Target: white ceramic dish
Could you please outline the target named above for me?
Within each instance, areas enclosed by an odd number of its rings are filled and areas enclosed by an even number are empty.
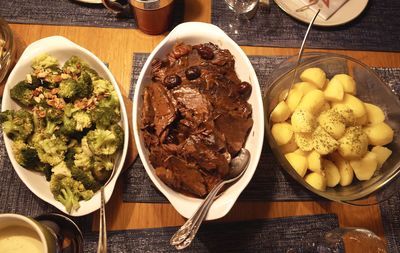
[[[136,86],[133,107],[133,125],[134,133],[139,155],[150,178],[155,185],[165,196],[179,213],[186,218],[191,217],[201,203],[202,199],[185,196],[173,190],[164,184],[156,175],[153,168],[148,160],[148,152],[144,144],[139,126],[140,118],[140,111],[142,107],[142,96],[145,86],[151,82],[150,76],[151,62],[155,57],[162,58],[170,52],[175,43],[180,42],[193,45],[195,44],[211,42],[217,45],[221,48],[229,50],[235,58],[235,69],[238,76],[242,81],[247,81],[252,84],[252,92],[248,102],[252,105],[253,111],[252,116],[254,123],[247,140],[245,146],[251,153],[251,158],[249,166],[243,177],[223,193],[213,204],[206,218],[207,220],[211,220],[220,218],[227,214],[234,204],[236,200],[252,178],[258,163],[262,148],[264,136],[263,104],[258,80],[254,70],[249,60],[240,47],[219,28],[211,24],[195,22],[189,22],[178,25],[151,53],[143,67],[138,79]]]
[[[68,58],[75,55],[84,60],[104,78],[109,80],[113,85],[118,95],[121,106],[121,125],[124,130],[124,143],[121,156],[116,169],[116,174],[105,188],[105,196],[106,202],[110,199],[117,179],[122,169],[128,147],[129,135],[127,114],[123,103],[123,99],[117,83],[111,72],[104,64],[101,60],[96,57],[93,53],[61,36],[52,36],[37,41],[29,45],[25,50],[10,74],[5,86],[2,103],[2,110],[18,109],[19,105],[12,100],[10,96],[9,91],[13,86],[26,77],[26,74],[31,72],[31,62],[34,57],[42,53],[47,53],[57,58],[62,65]],[[49,184],[46,180],[43,174],[25,169],[18,164],[15,159],[12,150],[12,141],[3,134],[5,145],[12,164],[17,174],[27,187],[38,197],[67,214],[64,207],[60,202],[56,201],[50,191]],[[100,208],[100,190],[88,201],[80,201],[80,207],[77,211],[73,211],[70,215],[75,216],[82,216],[90,213]]]
[[[313,25],[322,26],[335,26],[344,24],[349,22],[358,17],[367,6],[368,0],[349,0],[335,13],[327,20],[325,20],[321,17],[317,17]],[[314,10],[308,9],[301,12],[296,12],[295,10],[305,5],[301,0],[274,0],[277,5],[284,11],[289,15],[302,22],[309,23],[315,14]]]

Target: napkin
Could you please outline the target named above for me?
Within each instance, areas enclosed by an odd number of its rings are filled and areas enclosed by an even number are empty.
[[[349,0],[318,0],[318,2],[309,8],[316,12],[319,8],[320,9],[320,13],[319,14],[323,19],[327,20],[339,9]],[[311,0],[299,0],[304,3],[304,5],[310,4]],[[353,0],[356,1],[358,0]]]

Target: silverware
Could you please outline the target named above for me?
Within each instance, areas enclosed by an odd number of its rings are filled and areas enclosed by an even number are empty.
[[[298,67],[303,54],[305,44],[308,37],[308,35],[314,22],[320,11],[320,9],[319,8],[310,22],[307,30],[304,37],[299,51],[297,60],[294,70],[292,81],[283,99],[285,102],[289,94],[289,92],[294,84],[297,72]]]
[[[195,213],[191,218],[187,220],[185,224],[174,234],[170,240],[170,244],[174,246],[179,250],[183,249],[190,245],[196,234],[202,222],[205,218],[214,200],[221,189],[225,185],[234,182],[240,178],[245,172],[248,166],[250,159],[250,152],[246,149],[242,148],[238,155],[231,161],[230,165],[231,169],[227,179],[226,179],[214,187],[209,193]]]
[[[105,195],[104,190],[106,185],[111,181],[114,176],[116,172],[116,165],[119,164],[119,160],[121,155],[121,151],[116,155],[115,159],[113,169],[112,167],[112,172],[109,178],[105,184],[100,188],[100,194],[101,201],[100,212],[99,217],[100,215],[99,228],[99,235],[97,253],[107,253],[107,233],[106,222],[105,201]]]
[[[295,10],[297,12],[301,12],[307,9],[311,6],[317,4],[319,0],[314,0],[308,4],[301,7]]]

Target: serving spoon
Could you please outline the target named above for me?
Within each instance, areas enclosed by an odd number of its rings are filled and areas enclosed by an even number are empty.
[[[246,149],[242,148],[237,156],[233,158],[230,164],[230,171],[228,175],[225,180],[216,185],[209,193],[192,217],[188,219],[184,225],[174,234],[170,240],[170,244],[174,246],[179,250],[183,249],[190,245],[194,238],[201,224],[205,218],[214,200],[221,189],[224,185],[235,182],[237,180],[244,174],[248,166],[250,159],[250,152]]]

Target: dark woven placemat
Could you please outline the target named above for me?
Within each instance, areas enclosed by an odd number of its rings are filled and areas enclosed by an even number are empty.
[[[382,0],[370,0],[367,7],[361,15],[349,23],[344,25],[333,27],[318,27],[314,26],[308,37],[306,47],[313,48],[363,50],[392,51],[400,51],[400,43],[397,41],[400,36],[400,20],[399,16],[400,10],[400,1]],[[229,28],[229,24],[233,22],[235,18],[232,11],[228,7],[224,0],[212,0],[212,23],[223,29],[233,39],[240,45],[281,47],[300,47],[307,25],[291,17],[284,12],[271,0],[270,8],[260,8],[253,19],[249,22],[242,22],[237,26],[238,34],[236,34]]]
[[[336,215],[332,214],[324,214],[322,215],[302,216],[260,220],[223,223],[207,223],[202,225],[195,239],[190,246],[181,252],[238,252],[242,253],[249,252],[276,252],[283,253],[290,249],[300,249],[301,239],[307,235],[327,231],[338,227],[338,220]],[[169,241],[172,235],[177,231],[178,227],[165,227],[159,228],[115,231],[111,231],[107,234],[109,252],[177,252],[174,247],[169,245]],[[98,235],[95,233],[90,233],[85,236],[85,252],[96,252]],[[296,252],[304,252],[302,249]]]
[[[266,143],[263,149],[258,167],[252,180],[241,195],[239,199],[245,201],[281,201],[322,200],[311,192],[307,190],[286,174],[282,170],[275,159],[268,145]],[[166,203],[168,201],[156,188],[148,177],[139,157],[136,161],[126,173],[125,182],[123,192],[123,200],[128,202]],[[256,72],[262,90],[266,84],[266,80],[274,68],[283,60],[287,58],[286,56],[250,56],[249,58]],[[382,79],[391,86],[393,90],[400,90],[400,69],[394,68],[374,68]],[[141,70],[148,56],[146,53],[138,53],[133,55],[133,63],[131,85],[128,98],[133,99],[135,85]]]
[[[118,15],[118,16],[108,10],[101,4],[92,4],[84,3],[74,0],[28,0],[2,0],[0,3],[0,16],[10,23],[37,24],[58,25],[90,26],[99,27],[128,28],[137,28],[137,25],[132,15],[125,17]],[[182,0],[178,0],[174,11],[174,26],[183,20],[184,8],[184,3]],[[128,1],[120,1],[125,3]]]

